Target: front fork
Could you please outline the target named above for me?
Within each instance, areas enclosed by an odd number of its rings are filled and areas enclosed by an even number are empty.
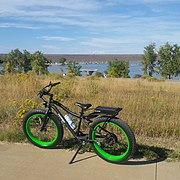
[[[48,108],[45,114],[43,124],[40,130],[41,132],[44,131],[49,120],[48,115],[48,114],[52,111]]]

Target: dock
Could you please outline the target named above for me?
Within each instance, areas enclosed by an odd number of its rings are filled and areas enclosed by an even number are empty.
[[[95,72],[97,72],[99,70],[97,69],[92,70],[94,69],[80,69],[81,72],[86,72],[87,75],[90,76]]]

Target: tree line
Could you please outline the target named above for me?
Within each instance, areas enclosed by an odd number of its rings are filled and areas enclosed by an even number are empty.
[[[33,71],[37,74],[46,74],[48,73],[47,66],[48,68],[47,63],[49,63],[48,59],[46,58],[45,57],[42,52],[38,51],[34,52],[36,53],[31,53],[26,50],[25,49],[22,53],[19,49],[14,49],[16,50],[12,50],[9,54],[3,55],[3,57],[1,59],[3,68],[2,72],[6,72],[10,73],[15,72],[22,72],[26,73],[29,71]]]
[[[148,46],[144,47],[144,52],[143,57],[141,61],[142,69],[143,73],[148,76],[153,76],[154,73],[159,74],[161,77],[171,79],[174,77],[177,77],[180,73],[180,47],[176,44],[171,45],[168,42],[164,45],[160,46],[159,50],[157,50],[156,45],[155,43],[150,43]],[[129,62],[125,60],[121,60],[115,59],[109,62],[109,64],[107,74],[112,77],[129,77]]]
[[[51,60],[47,59],[42,52],[38,51],[34,52],[36,53],[31,53],[24,49],[22,53],[19,49],[14,49],[16,50],[12,50],[10,53],[3,55],[1,59],[0,58],[0,63],[1,63],[3,68],[1,72],[2,73],[11,73],[15,72],[26,73],[29,71],[33,71],[34,72],[38,75],[43,74],[48,74],[48,64],[51,63]],[[56,60],[63,65],[67,64],[67,74],[75,76],[80,76],[80,72],[81,66],[77,63],[73,61],[66,62],[66,59],[64,58],[60,58],[62,59]]]
[[[180,73],[180,47],[176,44],[170,45],[172,44],[167,43],[161,46],[158,51],[155,43],[151,43],[144,48],[144,52],[143,57],[141,61],[143,73],[148,76],[153,76],[154,73],[159,74],[163,77],[170,79],[179,75]],[[26,73],[29,71],[33,71],[37,74],[47,74],[48,70],[47,68],[50,61],[44,56],[42,52],[38,51],[32,54],[26,50],[22,52],[18,49],[14,49],[10,53],[3,56],[0,61],[2,64],[3,68],[2,72],[9,72],[7,73],[16,72],[22,72]],[[106,73],[108,77],[114,77],[119,78],[117,77],[129,78],[129,62],[126,60],[116,59],[112,59],[108,64],[107,72]],[[63,65],[66,64],[67,66],[67,74],[71,74],[75,76],[80,76],[80,72],[81,66],[77,63],[73,61],[66,62],[66,58],[62,58],[57,61]],[[99,75],[102,76],[102,74]]]
[[[180,73],[180,45],[179,47],[176,43],[172,45],[167,42],[165,45],[161,46],[160,47],[158,51],[156,48],[156,44],[154,43],[149,44],[148,46],[144,47],[144,53],[143,58],[141,62],[143,67],[142,70],[143,71],[145,75],[152,76],[153,76],[154,73],[160,74],[163,78],[167,78],[170,79],[174,77],[177,77]]]

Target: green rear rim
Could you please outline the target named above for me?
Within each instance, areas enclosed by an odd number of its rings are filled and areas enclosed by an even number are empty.
[[[125,131],[118,125],[113,122],[109,122],[108,125],[113,125],[118,128],[119,132],[121,132],[124,137],[124,139],[126,142],[126,149],[122,152],[120,148],[118,156],[116,153],[115,156],[112,152],[112,154],[106,151],[102,148],[101,147],[97,142],[94,142],[93,144],[96,150],[105,158],[109,160],[113,160],[115,161],[119,160],[123,158],[128,154],[130,147],[130,142],[128,137]],[[101,122],[97,124],[94,129],[92,133],[92,140],[96,140],[96,136],[95,132],[97,128],[104,124],[106,122]]]
[[[47,131],[45,132],[40,132],[41,126],[43,126],[36,122],[39,121],[46,115],[42,114],[36,114],[29,117],[26,123],[26,131],[30,139],[37,144],[41,146],[47,146],[51,145],[57,140],[58,136],[58,130],[57,126],[54,122],[53,120],[48,117],[49,119],[47,126]]]

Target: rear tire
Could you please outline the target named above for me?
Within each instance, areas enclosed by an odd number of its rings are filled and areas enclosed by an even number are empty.
[[[106,122],[107,118],[101,117],[94,121],[91,125],[91,127],[89,133],[89,139],[92,140],[97,141],[91,143],[91,147],[98,156],[103,159],[109,162],[114,163],[122,163],[126,161],[133,155],[135,147],[135,137],[133,132],[129,126],[123,121],[117,118],[112,119],[108,122]],[[106,124],[105,128],[103,125],[106,123]]]
[[[63,136],[63,127],[61,122],[57,116],[53,113],[48,114],[47,119],[48,117],[48,122],[46,126],[44,131],[40,131],[40,130],[42,126],[46,110],[40,109],[34,109],[32,110],[26,114],[23,120],[23,131],[28,140],[33,144],[41,148],[52,148],[59,144],[62,140]]]

